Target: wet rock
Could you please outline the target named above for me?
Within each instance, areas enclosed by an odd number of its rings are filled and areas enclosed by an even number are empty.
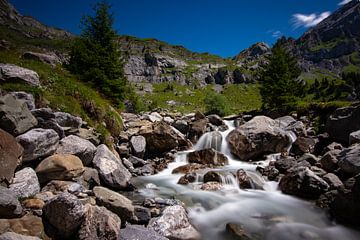
[[[74,116],[68,113],[60,112],[55,112],[55,119],[58,124],[62,127],[68,127],[78,129],[80,128],[83,122],[81,118],[79,117]]]
[[[220,126],[225,125],[224,121],[219,116],[215,114],[211,114],[213,115],[208,115],[207,118],[210,123],[216,126]]]
[[[245,170],[241,169],[239,169],[236,173],[237,178],[239,186],[242,189],[252,189],[254,184],[253,184],[252,180],[247,174]]]
[[[11,92],[10,94],[18,100],[21,100],[25,102],[27,106],[30,111],[35,109],[35,100],[33,95],[32,94],[20,91],[21,92]]]
[[[285,176],[281,178],[279,185],[280,188],[283,193],[297,196],[305,198],[313,199],[317,198],[322,194],[326,192],[329,188],[328,182],[327,183],[308,168],[306,167],[299,167],[295,168],[291,168]]]
[[[183,176],[179,179],[178,184],[186,185],[190,183],[192,183],[196,181],[196,176],[198,175],[194,172],[190,173],[188,173]]]
[[[0,218],[16,218],[21,216],[23,211],[23,210],[15,194],[9,189],[0,186]]]
[[[32,115],[27,106],[25,102],[20,100],[15,99],[12,95],[8,94],[7,95],[0,97],[0,127],[9,133],[16,136],[23,133],[36,126],[38,122],[37,122],[36,118]]]
[[[1,165],[0,172],[0,184],[4,182],[6,186],[12,180],[16,167],[20,164],[23,151],[23,149],[21,145],[17,143],[16,139],[13,136],[6,132],[1,129],[0,130],[0,167]]]
[[[191,164],[187,164],[176,168],[171,172],[174,174],[182,173],[182,174],[195,172],[201,169],[207,168],[206,167],[206,166],[201,164],[193,163]]]
[[[81,138],[77,136],[71,135],[66,137],[61,140],[59,146],[56,151],[57,154],[70,154],[79,157],[85,166],[89,166],[92,162],[95,153],[97,149],[90,141]]]
[[[336,170],[338,167],[338,161],[337,156],[340,152],[340,150],[333,150],[331,151],[326,153],[320,160],[321,167],[326,171],[328,172],[332,172]]]
[[[201,185],[200,189],[206,191],[217,191],[221,189],[222,187],[221,183],[217,182],[206,182]]]
[[[280,173],[286,173],[288,169],[289,169],[293,167],[297,164],[297,161],[292,157],[283,157],[279,159],[275,162],[275,166],[277,170],[278,169]]]
[[[193,143],[198,141],[197,140],[206,132],[206,129],[208,121],[206,118],[204,118],[195,121],[191,123],[188,135],[189,138]]]
[[[46,203],[43,209],[43,221],[45,229],[46,234],[51,237],[57,239],[69,239],[75,236],[85,217],[85,208],[79,200],[74,196],[67,193],[63,193],[52,199]]]
[[[40,86],[40,83],[39,76],[36,72],[29,69],[23,68],[13,64],[0,64],[0,82],[19,82],[24,83],[35,86]]]
[[[189,125],[187,121],[183,120],[177,120],[171,125],[178,130],[183,134],[187,134],[189,130]]]
[[[81,175],[85,170],[81,161],[79,158],[73,155],[63,154],[55,154],[45,159],[39,164],[35,170],[38,176],[41,183],[47,182],[51,180],[71,180]]]
[[[320,196],[316,201],[316,205],[321,208],[329,210],[331,204],[339,193],[337,190],[332,190],[320,195]]]
[[[227,141],[228,141],[231,152],[242,160],[246,161],[260,157],[268,153],[272,153],[285,152],[290,143],[290,139],[286,132],[277,126],[276,121],[264,116],[257,116],[248,122],[242,125],[231,132],[227,137]]]
[[[119,159],[110,151],[106,145],[103,144],[98,147],[93,160],[93,164],[98,171],[101,179],[105,183],[110,187],[116,189],[125,189],[129,187],[129,182],[131,178],[131,174],[124,166],[120,159]]]
[[[165,208],[163,212],[161,217],[155,218],[150,221],[148,228],[154,230],[159,234],[165,237],[172,239],[200,239],[200,235],[190,223],[185,209],[179,205],[171,206]]]
[[[228,160],[226,156],[220,152],[210,148],[211,149],[207,149],[191,152],[187,155],[188,161],[190,163],[197,163],[205,165],[222,166],[228,164]]]
[[[360,143],[360,130],[353,132],[349,135],[349,145],[355,144],[356,143]]]
[[[31,168],[27,167],[15,173],[15,177],[13,181],[9,186],[9,189],[14,193],[17,198],[27,198],[35,195],[40,192],[40,185],[35,171]]]
[[[332,173],[328,173],[322,177],[329,185],[331,190],[339,190],[344,189],[344,185],[340,179],[334,174]]]
[[[222,173],[214,171],[209,171],[204,175],[203,180],[204,183],[209,182],[217,182],[221,183],[222,181],[222,177],[221,175]]]
[[[40,238],[36,237],[29,236],[23,235],[18,234],[13,232],[7,232],[0,235],[0,240],[40,240]]]
[[[132,201],[120,194],[110,190],[103,187],[94,187],[93,191],[96,198],[96,201],[99,206],[103,206],[107,208],[109,210],[118,215],[121,219],[124,225],[126,221],[130,221],[134,216],[134,212],[135,210]]]
[[[360,129],[360,122],[357,120],[360,119],[360,105],[355,107],[346,107],[337,109],[328,119],[326,123],[326,132],[329,133],[330,137],[336,141],[342,142],[347,144],[349,140],[349,136],[351,133]]]
[[[46,157],[54,153],[58,147],[59,139],[58,134],[54,130],[50,129],[45,129],[37,128],[29,131],[17,137],[17,141],[21,144],[24,149],[23,160],[26,161],[31,161],[42,157]]]
[[[227,225],[226,223],[226,230],[230,233],[232,237],[231,239],[238,240],[252,240],[257,238],[254,238],[245,231],[240,225],[232,223],[228,223]]]
[[[9,232],[13,232],[18,234],[37,237],[42,238],[47,238],[47,237],[44,233],[44,229],[43,225],[42,220],[40,217],[29,214],[26,215],[20,218],[10,219],[0,219],[0,234],[2,233]]]
[[[360,157],[359,159],[360,153],[360,144],[355,144],[346,149],[339,153],[338,157],[337,155],[338,163],[339,167],[345,172],[351,174],[356,174],[360,173]]]
[[[149,126],[141,128],[139,134],[146,138],[146,149],[147,153],[159,155],[159,154],[164,153],[176,148],[181,147],[187,147],[191,146],[191,145],[184,135],[174,128],[167,124],[163,122],[157,122]]]
[[[168,238],[162,236],[153,230],[151,229],[145,228],[144,226],[138,225],[127,225],[126,228],[122,229],[120,235],[120,240],[167,240]]]
[[[77,239],[82,240],[90,239],[95,240],[101,240],[105,239],[110,240],[115,240],[119,239],[120,235],[121,220],[117,215],[108,210],[104,207],[92,206],[86,203],[85,208],[85,216],[84,220],[81,225],[79,230]]]
[[[149,222],[151,218],[151,213],[149,209],[144,207],[139,206],[135,206],[134,208],[135,220],[131,221],[134,223],[137,224],[147,225]]]
[[[316,142],[313,138],[307,137],[298,137],[292,146],[291,151],[293,153],[296,155],[301,155],[305,153],[312,153],[314,149]]]
[[[132,151],[133,155],[140,158],[143,158],[145,153],[146,147],[146,139],[142,136],[132,136],[130,140],[130,144]]]

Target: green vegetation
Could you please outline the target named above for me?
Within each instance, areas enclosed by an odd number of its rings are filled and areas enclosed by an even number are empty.
[[[264,71],[260,74],[261,84],[260,91],[262,99],[262,107],[266,109],[272,109],[276,108],[285,109],[294,107],[296,104],[297,98],[302,95],[302,86],[298,79],[301,72],[299,68],[295,59],[278,43],[276,43],[272,50],[272,55],[268,56],[269,64],[265,66]]]
[[[332,41],[322,42],[317,45],[310,48],[310,51],[315,52],[319,51],[323,49],[331,49],[335,47],[341,43],[347,41],[344,39],[337,38],[335,39],[330,40]]]
[[[227,100],[224,95],[218,93],[212,92],[208,92],[204,99],[205,109],[205,113],[208,114],[216,114],[220,116],[224,116],[229,114],[231,113],[229,109],[229,104]]]

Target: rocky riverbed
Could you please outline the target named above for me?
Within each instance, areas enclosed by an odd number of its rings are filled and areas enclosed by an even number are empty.
[[[360,134],[359,117],[360,107],[355,106],[337,110],[327,121],[326,132],[318,135],[314,131],[313,124],[307,117],[287,116],[274,119],[264,116],[239,115],[222,118],[216,115],[206,116],[199,112],[185,115],[163,111],[141,114],[123,113],[124,129],[109,147],[102,143],[98,133],[79,117],[45,108],[37,108],[33,96],[24,92],[12,92],[0,97],[0,239],[189,239],[360,239],[360,234],[355,229],[359,228],[360,206]]]

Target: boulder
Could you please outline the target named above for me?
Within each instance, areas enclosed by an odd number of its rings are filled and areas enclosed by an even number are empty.
[[[106,207],[106,208],[119,216],[124,224],[134,218],[134,212],[135,210],[131,200],[116,192],[115,192],[103,187],[94,187],[93,191],[96,198],[96,201],[99,206],[103,206]]]
[[[28,51],[30,52],[26,52],[21,56],[25,59],[35,60],[38,61],[49,64],[53,66],[56,66],[57,64],[61,64],[61,60],[60,59],[56,54],[50,53],[42,53],[34,52]]]
[[[197,151],[191,152],[187,155],[188,161],[190,163],[196,163],[205,165],[222,166],[228,164],[228,160],[226,156],[220,152],[217,151],[211,148],[210,149],[206,149]]]
[[[50,129],[46,129],[36,128],[16,137],[17,140],[22,146],[24,148],[23,161],[30,161],[35,160],[42,157],[46,157],[56,152],[59,142],[59,136],[54,130]]]
[[[215,171],[208,171],[203,177],[203,181],[204,183],[209,182],[217,182],[221,183],[224,181],[221,179],[225,178],[222,176],[224,175],[223,172]],[[195,174],[195,178],[196,177],[196,174],[194,173],[191,174]],[[195,181],[197,179],[194,179],[194,180]]]
[[[200,189],[204,191],[217,191],[221,189],[222,189],[222,184],[218,182],[206,182],[201,185]]]
[[[40,238],[36,237],[29,236],[23,235],[18,234],[13,232],[7,232],[0,235],[0,240],[41,240]]]
[[[237,169],[236,175],[238,182],[240,188],[243,189],[252,189],[254,185],[252,180],[247,174],[245,170],[241,169],[239,169],[238,171]]]
[[[16,82],[25,83],[29,85],[38,86],[40,86],[40,83],[39,76],[36,72],[29,69],[23,68],[13,64],[0,64],[0,82]]]
[[[329,185],[331,190],[340,190],[344,189],[344,184],[342,182],[335,174],[331,173],[328,173],[322,177]]]
[[[312,139],[314,138],[306,137],[298,137],[291,147],[291,152],[295,154],[296,155],[301,155],[305,153],[313,153],[315,145],[316,145],[316,140]]]
[[[183,134],[187,134],[189,130],[189,125],[187,121],[183,120],[179,120],[181,119],[177,120],[171,125]]]
[[[213,115],[208,115],[207,118],[210,123],[216,126],[220,126],[225,125],[224,121],[219,116],[215,114],[211,114]]]
[[[93,163],[94,167],[98,170],[100,177],[105,184],[112,188],[117,189],[125,189],[129,187],[129,182],[131,178],[131,173],[127,170],[123,164],[120,159],[119,159],[110,151],[106,145],[103,144],[98,147],[93,159]]]
[[[345,172],[351,174],[355,174],[353,175],[360,173],[360,144],[355,144],[339,153],[338,157],[337,155],[338,163],[339,167]]]
[[[350,134],[355,131],[360,130],[360,106],[352,107],[346,107],[337,109],[327,120],[325,129],[327,133],[329,133],[330,137],[336,141],[344,143],[348,143]]]
[[[286,132],[277,126],[276,121],[264,116],[257,116],[252,119],[234,130],[230,132],[227,138],[231,152],[242,160],[246,161],[253,160],[257,158],[261,157],[265,154],[271,153],[286,152],[288,147],[291,142],[290,138]]]
[[[42,238],[47,238],[47,237],[44,233],[44,228],[41,217],[35,216],[31,214],[28,214],[20,218],[8,219],[0,219],[0,234],[2,233],[9,232],[13,232],[18,234],[37,237]]]
[[[286,157],[282,157],[275,162],[274,165],[277,170],[279,170],[280,173],[286,173],[288,169],[289,169],[295,166],[297,163],[296,159],[292,157],[284,156]]]
[[[194,122],[191,123],[188,135],[189,138],[193,143],[198,141],[198,140],[206,131],[208,120],[205,118],[194,121]]]
[[[333,150],[328,152],[320,159],[321,168],[322,167],[325,171],[330,172],[332,172],[336,170],[338,167],[338,162],[337,155],[342,151],[338,150]]]
[[[195,172],[202,169],[206,168],[208,166],[196,163],[191,163],[193,164],[187,164],[176,168],[171,172],[174,174],[178,174],[180,173],[185,174]]]
[[[329,188],[328,183],[318,176],[307,167],[297,167],[295,168],[291,168],[286,175],[281,178],[279,185],[280,188],[283,193],[296,196],[305,198],[314,199],[318,198],[321,194],[325,193]]]
[[[34,110],[36,106],[35,105],[35,100],[33,95],[32,94],[20,91],[21,92],[11,92],[10,94],[18,100],[24,101],[30,111]]]
[[[140,167],[144,167],[142,166],[146,165],[147,162],[144,160],[140,158],[134,156],[130,156],[128,159],[128,160],[131,164],[132,166],[136,168]]]
[[[85,169],[83,174],[77,178],[73,179],[77,182],[83,186],[87,189],[92,189],[93,187],[101,185],[101,184],[98,172],[96,169],[95,169],[87,167],[83,168]]]
[[[57,154],[70,154],[79,157],[85,166],[89,166],[92,162],[95,153],[97,149],[90,141],[86,140],[74,135],[71,135],[66,137],[61,140],[59,146],[56,151]]]
[[[68,127],[78,129],[80,128],[83,122],[81,118],[79,117],[74,116],[68,113],[60,112],[55,112],[55,119],[58,124],[62,127]]]
[[[160,217],[151,219],[150,224],[149,222],[148,228],[153,230],[159,234],[165,237],[172,239],[200,239],[200,235],[195,228],[191,225],[187,215],[186,211],[183,207],[179,205],[171,206],[166,207]]]
[[[50,237],[56,239],[70,239],[75,236],[85,217],[86,210],[82,203],[78,200],[75,196],[68,193],[62,193],[57,196],[46,203],[43,209],[43,221],[45,229],[46,234]]]
[[[15,177],[13,181],[9,186],[9,189],[14,193],[17,198],[28,198],[35,195],[40,192],[40,185],[35,171],[31,168],[27,167],[15,173]]]
[[[183,176],[178,180],[178,184],[186,185],[190,183],[192,183],[196,181],[196,176],[198,175],[194,172],[190,173],[188,173]]]
[[[120,240],[168,240],[168,238],[162,236],[153,230],[145,227],[141,225],[127,225],[126,228],[122,229],[120,235]]]
[[[140,129],[139,134],[146,138],[146,151],[151,154],[159,154],[164,153],[176,148],[181,147],[188,147],[191,145],[182,133],[177,130],[169,125],[163,122],[156,122],[149,126]]]
[[[21,161],[21,157],[23,153],[23,149],[21,145],[17,143],[16,139],[13,136],[6,132],[1,129],[0,130],[0,167],[1,165],[0,172],[0,184],[4,182],[6,184],[10,183],[11,179],[13,178],[15,169],[19,165]]]
[[[102,239],[111,240],[118,240],[120,236],[120,232],[121,222],[120,218],[115,214],[108,210],[104,207],[92,206],[89,204],[85,204],[85,217],[81,225],[79,230],[77,239],[81,240],[85,240],[89,239],[94,240],[104,240]]]
[[[360,143],[360,130],[350,133],[349,138],[349,145],[351,145],[356,143]]]
[[[77,136],[83,139],[85,139],[89,141],[95,145],[96,146],[98,146],[99,145],[101,141],[100,140],[100,134],[96,132],[96,130],[92,128],[87,129],[85,128],[81,128],[74,134]]]
[[[137,157],[142,158],[143,158],[145,153],[146,147],[146,141],[145,137],[141,136],[132,136],[130,140],[130,145],[132,150],[132,154]]]
[[[0,127],[11,134],[16,136],[23,133],[36,126],[38,122],[37,122],[36,118],[32,115],[27,106],[25,102],[15,99],[12,95],[8,94],[0,98]]]
[[[142,224],[147,225],[149,222],[151,218],[151,213],[149,209],[141,206],[134,206],[134,210],[135,218],[132,222],[138,224]]]
[[[16,195],[9,189],[0,186],[0,218],[16,218],[21,216],[23,211],[23,210],[18,200]]]
[[[45,159],[37,166],[36,171],[37,174],[41,183],[45,183],[51,180],[71,180],[79,176],[84,172],[84,168],[81,160],[77,157],[73,155],[63,154],[55,154]]]
[[[31,111],[32,115],[39,121],[45,121],[50,120],[55,118],[55,114],[53,113],[52,109],[48,108],[39,108]]]
[[[295,120],[293,117],[289,116],[285,116],[281,117],[274,120],[276,121],[278,126],[285,131],[291,131],[295,133],[296,133],[297,136],[301,136],[305,135],[306,130],[304,124],[300,121]]]

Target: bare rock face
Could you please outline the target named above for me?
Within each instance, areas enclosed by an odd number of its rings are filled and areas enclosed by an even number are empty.
[[[107,146],[103,144],[98,147],[93,160],[94,167],[98,170],[100,177],[105,184],[112,188],[117,189],[125,189],[129,187],[129,182],[132,176],[130,172],[126,169],[121,160],[116,157],[108,148]]]
[[[277,153],[286,151],[290,143],[290,139],[286,132],[277,126],[276,121],[264,116],[257,116],[248,122],[242,125],[231,132],[230,133],[227,138],[231,152],[242,160],[246,161],[257,158],[269,153]]]
[[[26,103],[24,101],[18,100],[10,94],[0,97],[0,127],[11,134],[16,136],[23,133],[36,126],[38,122],[37,122],[36,118],[32,115],[28,108]]]
[[[89,204],[85,204],[85,218],[82,224],[81,224],[77,239],[82,240],[92,239],[93,240],[101,240],[105,239],[110,240],[118,240],[120,236],[120,232],[121,222],[120,218],[115,214],[104,207],[92,206]]]
[[[188,154],[188,159],[189,163],[196,163],[205,165],[222,166],[228,164],[228,160],[226,156],[220,152],[217,151],[211,148],[210,149],[206,149],[192,152]]]
[[[24,149],[24,153],[23,158],[24,161],[29,161],[36,160],[37,158],[49,156],[55,152],[58,146],[59,140],[59,136],[54,130],[50,129],[45,129],[37,128],[29,131],[17,137],[17,141],[21,144]]]
[[[1,129],[0,130],[0,167],[1,165],[0,172],[0,184],[4,182],[5,184],[10,183],[11,179],[13,178],[14,172],[17,166],[20,164],[23,151],[23,149],[20,144],[18,144],[16,140],[13,136],[6,132]]]
[[[149,222],[148,228],[155,231],[159,234],[165,237],[172,239],[200,239],[200,235],[194,227],[190,223],[186,211],[183,207],[179,205],[171,206],[165,208],[161,217],[154,218]]]
[[[39,76],[36,72],[29,69],[23,68],[16,65],[10,64],[0,64],[0,82],[20,82],[35,86],[40,86],[40,83]]]
[[[75,236],[85,217],[85,208],[79,200],[74,196],[67,193],[63,193],[52,199],[46,203],[43,209],[43,219],[45,230],[47,235],[55,239],[70,239]]]

